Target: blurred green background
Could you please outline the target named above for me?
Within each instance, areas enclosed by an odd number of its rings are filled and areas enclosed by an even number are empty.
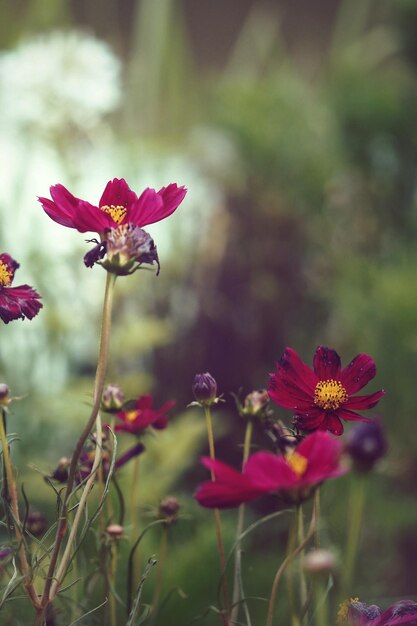
[[[1,327],[0,370],[2,378],[23,401],[14,405],[10,426],[22,439],[12,450],[31,503],[53,519],[53,502],[36,468],[50,474],[60,456],[68,455],[88,412],[97,351],[104,271],[84,268],[85,236],[49,221],[35,198],[59,181],[78,196],[96,202],[109,178],[124,177],[135,191],[176,182],[189,188],[185,202],[171,218],[148,228],[158,247],[162,268],[160,277],[145,272],[118,280],[108,381],[121,383],[128,397],[151,391],[158,405],[173,397],[177,402],[170,428],[149,441],[140,484],[141,511],[169,493],[180,495],[185,518],[174,529],[165,587],[179,585],[188,599],[173,594],[157,624],[185,624],[216,601],[217,571],[211,514],[197,508],[190,495],[206,474],[197,464],[206,447],[202,415],[186,406],[191,400],[191,383],[196,372],[211,371],[226,397],[216,424],[219,456],[238,465],[244,427],[228,394],[263,387],[285,345],[293,346],[309,364],[318,343],[335,347],[346,364],[359,351],[373,355],[379,372],[369,391],[384,387],[388,394],[373,413],[382,416],[390,441],[390,454],[370,483],[362,545],[363,564],[351,594],[369,602],[416,596],[417,559],[416,452],[417,292],[414,288],[417,263],[417,3],[413,0],[280,0],[122,0],[3,0],[0,6],[0,247],[22,263],[14,284],[31,283],[43,296],[44,309],[34,321]],[[257,531],[245,554],[246,585],[249,595],[267,597],[276,563],[270,544],[285,537],[285,520]],[[349,477],[326,487],[327,545],[343,544],[348,504],[345,494]],[[232,537],[236,512],[225,513],[226,531]],[[264,603],[253,600],[254,615],[263,620]],[[156,531],[143,553],[157,551],[158,535]],[[275,507],[268,501],[252,511],[254,517]],[[276,415],[289,420],[288,412],[276,408]],[[257,434],[258,445],[269,445],[261,433]]]

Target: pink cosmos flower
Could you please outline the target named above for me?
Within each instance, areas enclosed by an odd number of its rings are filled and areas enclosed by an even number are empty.
[[[78,230],[80,232],[96,232],[100,234],[111,228],[116,228],[125,224],[131,224],[140,228],[159,221],[169,216],[175,211],[186,195],[186,187],[179,187],[174,183],[162,188],[158,191],[150,188],[145,189],[139,197],[129,187],[125,180],[116,178],[108,182],[97,206],[73,196],[63,185],[59,184],[50,187],[51,199],[39,197],[39,201],[49,217],[61,225]]]
[[[11,287],[14,278],[14,274],[19,265],[10,255],[4,253],[0,255],[0,317],[6,324],[17,319],[31,319],[36,316],[43,305],[39,301],[41,297],[36,291],[26,284],[16,287]]]
[[[220,461],[204,457],[201,462],[213,472],[215,480],[204,482],[198,489],[194,496],[201,505],[210,508],[225,508],[234,507],[268,493],[275,493],[286,500],[293,502],[299,502],[309,497],[316,487],[325,480],[345,473],[346,469],[340,463],[342,444],[329,434],[318,431],[307,437],[293,450],[283,456],[278,456],[270,452],[258,452],[249,457],[242,474]]]
[[[172,400],[167,402],[159,409],[153,409],[153,399],[151,395],[141,395],[135,402],[133,407],[116,413],[116,417],[122,422],[115,425],[115,430],[126,432],[133,434],[141,434],[147,427],[151,426],[156,429],[160,430],[165,429],[168,423],[168,418],[165,414],[176,402]]]
[[[269,388],[269,395],[272,401],[285,408],[293,410],[295,415],[294,422],[296,426],[305,431],[328,430],[336,435],[341,435],[344,429],[340,420],[353,421],[368,421],[355,411],[373,408],[385,393],[382,389],[370,395],[354,395],[368,383],[376,375],[376,367],[373,359],[367,354],[359,354],[342,370],[340,358],[335,350],[320,345],[316,350],[313,363],[314,371],[307,366],[293,349],[287,347],[277,365],[276,373],[270,375]]]

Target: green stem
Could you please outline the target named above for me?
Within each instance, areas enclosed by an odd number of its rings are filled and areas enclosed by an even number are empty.
[[[305,607],[307,600],[307,587],[306,580],[303,568],[304,552],[304,548],[300,553],[300,558],[298,566],[299,581],[300,589],[300,595],[301,607]],[[304,542],[305,538],[303,511],[302,505],[301,504],[297,506],[297,536],[298,544],[300,545]],[[306,619],[306,615],[302,621]]]
[[[326,586],[324,577],[318,574],[317,579],[314,583],[315,593],[315,620],[316,626],[328,626],[329,620],[328,610],[327,593]]]
[[[222,534],[219,509],[215,508],[214,513],[218,548],[220,560],[220,568],[223,575],[222,580],[223,599],[224,609],[221,614],[222,620],[225,626],[229,626],[228,592],[227,587],[227,582],[225,573],[226,563],[224,546]],[[215,456],[214,439],[212,423],[211,412],[209,405],[204,406],[206,421],[210,458],[215,461]],[[211,479],[214,483],[215,479],[214,472],[211,469]]]
[[[18,554],[21,568],[24,579],[24,585],[33,605],[37,610],[40,606],[39,599],[33,584],[30,567],[27,558],[23,536],[21,530],[21,523],[19,514],[17,493],[7,439],[6,430],[6,419],[4,410],[2,410],[0,417],[0,436],[3,453],[3,461],[8,493],[13,519],[13,524],[18,546]]]
[[[239,506],[238,515],[238,519],[236,531],[236,547],[234,565],[234,578],[232,599],[231,622],[233,624],[238,621],[241,596],[241,564],[242,558],[241,543],[239,539],[243,531],[245,510],[245,504],[243,503]],[[249,456],[253,430],[253,423],[252,419],[248,419],[245,434],[243,452],[242,470],[243,470]]]
[[[359,543],[360,533],[362,522],[366,490],[366,474],[358,474],[356,480],[352,481],[352,488],[350,502],[350,521],[348,533],[346,553],[344,573],[344,591],[345,595],[350,593],[350,588],[354,574]]]
[[[162,529],[162,533],[158,552],[157,567],[157,577],[152,602],[153,612],[153,616],[152,623],[154,623],[158,612],[159,606],[158,606],[162,588],[163,575],[166,557],[168,538],[168,529],[166,523]]]
[[[309,528],[306,536],[303,542],[296,547],[291,553],[289,553],[277,571],[273,583],[270,597],[268,605],[267,617],[266,622],[266,626],[272,626],[276,597],[279,585],[279,584],[286,569],[291,562],[305,547],[316,532],[317,522],[317,513],[315,507],[313,507],[313,512]]]
[[[100,403],[103,390],[107,366],[114,287],[116,276],[107,272],[102,318],[98,359],[94,386],[93,405],[90,415],[74,449],[69,470],[69,475],[58,523],[57,530],[42,598],[42,605],[47,606],[54,598],[62,581],[55,578],[55,572],[62,542],[66,534],[68,511],[68,506],[73,490],[79,458],[84,445],[99,414]],[[97,440],[95,464],[101,452],[101,440]],[[54,592],[51,596],[51,588],[54,583]]]

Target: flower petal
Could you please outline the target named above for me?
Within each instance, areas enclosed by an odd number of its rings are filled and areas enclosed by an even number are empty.
[[[109,228],[117,228],[118,224],[113,220],[109,214],[95,206],[85,201],[80,200],[78,206],[77,211],[73,217],[73,223],[75,228],[80,232],[95,232],[100,233]]]
[[[341,369],[341,361],[337,352],[333,349],[322,346],[319,346],[316,350],[313,362],[315,375],[321,380],[339,380]]]
[[[317,407],[312,407],[307,411],[303,413],[297,412],[293,419],[294,425],[301,430],[308,431],[313,431],[319,429],[326,418],[327,412],[321,408]]]
[[[170,184],[157,192],[153,189],[147,187],[136,202],[132,206],[128,212],[125,220],[142,227],[157,222],[167,217],[174,212],[183,199],[187,190],[183,187],[179,187],[175,184]]]
[[[374,360],[369,355],[361,353],[359,354],[342,370],[340,379],[348,394],[350,395],[355,393],[364,387],[369,381],[375,377],[376,373],[376,366]]]
[[[363,410],[373,408],[385,394],[385,390],[380,390],[372,394],[359,396],[353,396],[349,397],[347,401],[343,403],[343,408],[348,409],[359,410]]]
[[[18,287],[0,288],[0,317],[6,324],[17,319],[31,319],[37,315],[39,311],[43,306],[39,300],[41,297],[37,292],[28,285],[22,285]]]
[[[342,435],[344,431],[344,427],[339,418],[343,416],[341,415],[339,410],[337,413],[327,412],[326,416],[323,422],[320,427],[321,430],[327,430],[337,436]]]
[[[304,439],[297,448],[297,453],[308,459],[308,467],[302,479],[309,485],[319,483],[326,479],[344,474],[346,469],[340,465],[342,446],[341,442],[334,437],[323,431],[317,431]]]
[[[278,456],[269,452],[257,452],[250,457],[245,466],[244,470],[244,474],[252,480],[250,481],[260,487],[264,492],[273,491],[290,488],[297,484],[298,478],[296,474],[282,456]]]
[[[47,198],[39,197],[38,200],[49,217],[58,223],[66,227],[75,228],[74,223],[74,216],[77,210],[78,204],[80,200],[72,194],[61,184],[57,184],[50,187],[51,200]]]
[[[138,198],[135,192],[130,189],[125,179],[119,179],[115,178],[108,182],[101,197],[99,204],[99,207],[106,206],[122,206],[128,208],[136,202]]]
[[[338,417],[346,421],[361,421],[365,422],[367,421],[371,421],[370,419],[362,416],[354,411],[342,408],[339,408],[336,412]]]
[[[206,481],[198,488],[194,496],[201,505],[210,508],[227,508],[237,506],[244,502],[254,499],[263,493],[259,486],[253,485],[250,479],[246,476],[238,472],[221,461],[203,458],[202,462],[208,469],[212,470],[216,479],[215,481]]]

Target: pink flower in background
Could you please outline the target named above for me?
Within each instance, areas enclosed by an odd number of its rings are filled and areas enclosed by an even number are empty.
[[[277,365],[276,373],[270,375],[269,388],[269,395],[272,401],[285,408],[293,410],[295,416],[294,421],[296,426],[305,431],[320,430],[328,430],[336,435],[341,435],[344,429],[341,420],[352,421],[368,421],[355,411],[373,408],[385,393],[381,390],[369,395],[354,396],[377,374],[374,360],[368,354],[359,354],[342,370],[340,358],[335,350],[319,345],[314,356],[314,371],[307,366],[293,349],[286,348]]]
[[[43,305],[40,301],[41,296],[31,287],[27,284],[16,287],[11,287],[14,278],[14,274],[19,265],[10,255],[4,253],[0,255],[0,317],[6,324],[17,319],[31,319],[36,316]]]
[[[73,195],[61,184],[53,185],[50,189],[51,199],[39,197],[39,201],[49,217],[61,225],[78,230],[80,232],[96,232],[100,234],[111,228],[116,228],[125,224],[131,224],[140,228],[159,221],[171,215],[177,208],[184,198],[187,190],[183,187],[179,187],[174,183],[162,188],[158,191],[150,188],[145,189],[139,197],[129,187],[125,180],[116,178],[107,183],[98,205],[94,205]]]
[[[342,604],[338,617],[338,624],[349,626],[398,626],[402,625],[417,626],[417,602],[410,600],[402,600],[395,603],[383,611],[376,605],[368,605],[356,599]]]
[[[166,413],[176,402],[172,400],[167,402],[159,409],[153,409],[153,399],[151,395],[141,395],[135,402],[134,407],[116,413],[116,417],[122,422],[115,425],[115,430],[135,434],[141,434],[147,427],[151,426],[156,429],[160,430],[166,428],[168,421]]]
[[[296,502],[308,498],[316,486],[325,480],[343,474],[347,470],[340,464],[342,444],[329,434],[317,431],[304,439],[295,449],[284,456],[279,456],[269,452],[258,452],[249,457],[242,474],[223,462],[205,457],[202,461],[205,466],[213,472],[215,480],[204,482],[198,489],[194,497],[203,506],[211,508],[225,508],[234,507],[265,494],[276,493],[285,499]]]

